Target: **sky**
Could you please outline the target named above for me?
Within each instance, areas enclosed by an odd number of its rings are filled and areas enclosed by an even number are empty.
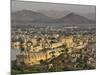
[[[90,5],[84,5],[86,6],[82,5],[77,5],[65,4],[61,4],[51,3],[47,3],[41,2],[43,3],[39,2],[35,2],[31,1],[33,2],[29,1],[22,1],[12,0],[11,5],[12,3],[11,9],[12,7],[12,11],[16,11],[25,9],[30,10],[36,11],[41,10],[59,10],[63,11],[66,10],[78,13],[91,13],[89,12],[94,13],[95,13],[95,8],[97,7]]]
[[[30,1],[26,1],[12,0],[11,4],[11,8],[12,12],[18,11],[21,10],[31,10],[36,12],[40,12],[41,14],[41,12],[46,15],[50,17],[57,18],[58,18],[62,17],[66,15],[70,12],[73,12],[85,17],[92,20],[96,20],[96,6],[94,5],[81,5],[77,4],[79,5],[75,4],[69,4],[55,3],[42,2]],[[52,11],[56,11],[57,12],[55,16],[53,12],[53,16],[52,14]],[[60,11],[62,12],[59,12]]]

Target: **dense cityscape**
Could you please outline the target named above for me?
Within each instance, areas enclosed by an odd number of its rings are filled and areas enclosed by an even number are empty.
[[[32,27],[30,24],[30,28],[28,27],[29,28],[22,27],[18,28],[17,26],[12,27],[12,40],[11,42],[12,50],[15,49],[19,50],[19,54],[16,55],[16,60],[12,60],[14,66],[12,66],[13,71],[17,70],[16,71],[16,73],[28,73],[47,72],[52,72],[65,71],[76,70],[95,69],[96,67],[96,38],[95,29],[93,28],[82,29],[72,26],[60,27],[60,29],[56,27],[51,27],[51,28],[47,26],[48,27]]]

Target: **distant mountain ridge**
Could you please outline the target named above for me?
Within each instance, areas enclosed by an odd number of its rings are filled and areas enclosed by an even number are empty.
[[[11,19],[12,23],[17,23],[15,24],[20,23],[25,23],[23,24],[28,23],[60,23],[73,24],[93,24],[96,22],[91,20],[90,20],[86,18],[75,13],[70,13],[59,19],[54,19],[45,15],[41,13],[36,12],[29,10],[20,10],[22,11],[17,11],[12,13],[11,15]]]
[[[39,10],[37,11],[45,15],[53,18],[58,19],[65,16],[66,15],[70,13],[70,11],[68,10]]]
[[[32,22],[47,22],[53,20],[47,16],[44,15],[40,13],[28,10],[22,10],[20,11],[19,11],[12,13],[12,21],[18,21],[16,22],[20,21],[18,22],[23,21],[24,22],[25,21],[29,22],[27,21]]]
[[[71,24],[88,24],[95,23],[95,21],[90,20],[85,17],[79,15],[75,13],[69,13],[69,14],[59,19],[57,22],[61,22]]]
[[[46,9],[48,10],[39,10],[37,11],[49,17],[51,17],[57,19],[65,16],[66,15],[67,15],[72,12],[67,9],[54,10],[50,10]],[[90,12],[86,13],[82,12],[80,14],[80,12],[76,14],[86,17],[88,19],[95,21],[96,19],[96,12]]]

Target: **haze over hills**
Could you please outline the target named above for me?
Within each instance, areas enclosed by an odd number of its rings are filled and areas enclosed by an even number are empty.
[[[96,17],[95,12],[96,14],[96,6],[92,5],[84,5],[70,4],[62,4],[56,3],[58,4],[54,3],[49,3],[41,2],[43,3],[39,2],[30,2],[20,1],[22,2],[18,1],[13,1],[11,2],[12,6],[12,11],[11,9],[12,12],[24,10],[24,9],[29,10],[36,12],[41,13],[49,17],[53,18],[57,18],[57,19],[65,16],[66,15],[67,15],[72,12],[85,17],[88,19],[92,20],[96,20],[95,17]]]
[[[37,11],[49,17],[51,17],[57,19],[58,19],[65,16],[66,15],[70,13],[70,11],[68,10],[61,10],[63,11],[59,10],[39,10]]]
[[[97,21],[96,20],[96,12],[91,12],[93,13],[82,13],[80,14],[87,18],[91,20]]]
[[[41,13],[36,12],[29,10],[23,10],[19,11],[13,12],[11,16],[12,24],[13,26],[13,23],[18,24],[23,23],[21,24],[32,23],[59,23],[74,24],[93,24],[96,22],[91,20],[90,20],[85,17],[79,15],[75,13],[72,13],[72,12],[68,14],[61,18],[57,19],[52,18],[45,15]]]
[[[69,14],[59,19],[57,22],[61,22],[71,24],[91,24],[96,22],[91,20],[90,20],[85,17],[79,15],[75,13],[69,13]]]
[[[64,9],[60,10],[39,10],[37,11],[49,17],[51,17],[57,19],[58,19],[65,16],[66,15],[67,15],[72,12],[73,11],[71,11],[67,9],[66,10]],[[87,19],[94,20],[95,22],[96,18],[96,15],[95,14],[97,13],[93,12],[89,12],[87,13],[81,12],[80,12],[76,14],[86,17]],[[74,11],[73,13],[75,13]]]
[[[12,15],[12,21],[23,22],[47,22],[52,20],[50,17],[46,16],[41,13],[36,12],[28,10],[20,10],[22,11],[13,12]]]

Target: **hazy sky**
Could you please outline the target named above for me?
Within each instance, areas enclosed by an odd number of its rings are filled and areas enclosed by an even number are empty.
[[[85,5],[87,6],[81,5],[77,5],[63,4],[49,3],[45,3],[41,2],[43,3],[38,2],[34,2],[24,1],[16,1],[12,0],[12,7],[11,5],[12,11],[24,10],[22,9],[24,9],[36,11],[39,10],[62,10],[62,11],[66,10],[78,13],[95,13],[95,9],[96,7],[95,6]]]

